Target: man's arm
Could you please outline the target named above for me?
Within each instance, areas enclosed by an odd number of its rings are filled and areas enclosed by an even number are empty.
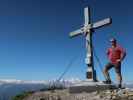
[[[121,47],[119,47],[121,53],[120,57],[121,55],[120,59],[117,60],[117,62],[122,62],[126,56],[126,53],[125,49],[124,49]]]
[[[126,56],[126,50],[122,48],[120,49],[121,51],[121,59],[119,60],[123,61]]]
[[[126,52],[124,51],[121,55],[121,61],[125,59],[124,58],[126,57]]]

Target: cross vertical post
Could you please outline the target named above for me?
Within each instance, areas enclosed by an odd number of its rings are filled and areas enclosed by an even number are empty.
[[[87,27],[89,24],[91,28],[91,18],[90,15],[91,17],[90,12],[90,10],[87,6],[84,10],[85,23],[84,27],[85,25],[84,33],[86,36],[86,56],[85,61],[87,66],[86,77],[88,79],[92,81],[96,81],[96,77],[94,69],[93,58],[93,51],[92,48],[93,50],[92,46],[93,48],[92,43],[92,34],[91,29],[92,28],[87,29]]]

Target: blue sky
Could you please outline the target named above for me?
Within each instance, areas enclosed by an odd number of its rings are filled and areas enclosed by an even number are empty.
[[[76,57],[70,69],[63,78],[76,78],[85,79],[86,67],[84,62],[85,54],[85,38],[82,36],[76,37],[72,39],[69,38],[69,32],[73,31],[81,27],[84,23],[83,8],[87,5],[91,6],[92,23],[110,16],[113,20],[112,25],[95,30],[93,37],[93,41],[97,54],[101,61],[103,66],[108,62],[105,52],[108,47],[110,46],[108,41],[110,37],[114,36],[118,39],[119,43],[125,48],[127,52],[127,56],[122,65],[123,80],[129,81],[132,80],[132,76],[133,64],[132,59],[133,55],[132,53],[133,49],[132,44],[133,38],[132,40],[133,32],[132,27],[133,19],[132,21],[133,15],[132,11],[133,9],[133,0],[72,0],[0,0],[0,79],[9,79],[32,80],[45,80],[54,79],[58,78],[65,69],[70,61],[75,57]],[[103,76],[98,65],[95,60],[95,66],[99,79],[103,80]],[[111,70],[111,74],[113,79],[115,80],[115,75],[114,70]]]

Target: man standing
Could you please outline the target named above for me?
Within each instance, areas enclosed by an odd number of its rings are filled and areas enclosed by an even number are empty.
[[[118,88],[121,88],[122,81],[121,68],[121,63],[125,57],[126,55],[126,53],[124,49],[117,44],[117,40],[115,38],[111,38],[113,39],[110,39],[111,45],[110,49],[109,47],[107,51],[107,56],[109,60],[109,61],[106,65],[104,69],[104,73],[106,77],[106,79],[105,83],[110,84],[111,84],[111,81],[110,76],[108,71],[112,68],[114,68],[117,76],[117,79],[119,83],[118,84]]]

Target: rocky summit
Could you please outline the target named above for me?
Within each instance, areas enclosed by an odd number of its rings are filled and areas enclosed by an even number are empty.
[[[130,89],[117,89],[111,90],[97,91],[89,93],[84,92],[80,93],[69,93],[69,90],[67,89],[63,89],[65,90],[55,90],[40,92],[36,92],[23,99],[24,100],[133,100],[133,91]]]

